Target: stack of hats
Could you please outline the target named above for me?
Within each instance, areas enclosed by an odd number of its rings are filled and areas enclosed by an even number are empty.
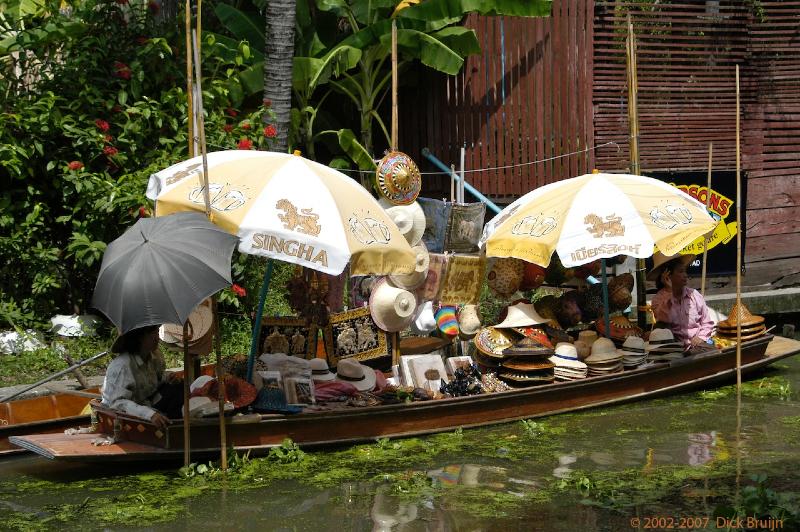
[[[584,361],[588,367],[588,375],[591,376],[603,375],[621,372],[623,371],[623,366],[622,362],[623,356],[617,351],[613,341],[607,338],[599,338],[592,343],[591,354]]]
[[[588,373],[588,366],[579,360],[575,346],[569,343],[561,342],[556,345],[555,349],[555,353],[549,360],[555,364],[554,373],[556,381],[565,381],[581,379],[587,377]]]
[[[578,333],[578,338],[574,343],[575,348],[576,348],[579,360],[585,360],[591,353],[591,346],[598,338],[597,332],[593,330],[583,330]]]
[[[598,318],[595,325],[599,334],[610,338],[617,346],[621,346],[629,336],[642,336],[642,330],[634,324],[624,315],[611,316],[609,320],[610,332],[607,334],[605,330],[605,322],[604,318]]]
[[[551,383],[555,380],[554,370],[555,364],[548,359],[555,354],[553,347],[548,347],[530,337],[524,337],[513,345],[503,350],[504,357],[501,363],[502,368],[498,374],[499,378],[514,386],[526,386]]]
[[[675,340],[674,336],[671,330],[666,328],[656,328],[651,331],[646,349],[650,361],[655,362],[678,360],[684,357],[685,350],[683,344]]]
[[[507,330],[496,329],[495,327],[483,327],[476,335],[473,340],[477,350],[475,354],[475,360],[483,370],[495,370],[500,367],[500,363],[504,357],[503,353],[507,348],[512,347],[514,340],[513,333]]]
[[[622,362],[625,369],[634,369],[644,364],[647,360],[647,354],[645,341],[641,337],[635,336],[629,336],[624,342],[618,353],[622,355]]]
[[[752,339],[766,334],[765,318],[761,316],[752,315],[745,305],[735,303],[727,319],[719,322],[717,326],[716,336],[731,340],[736,340],[737,336],[737,326],[741,326],[741,340],[747,340]]]

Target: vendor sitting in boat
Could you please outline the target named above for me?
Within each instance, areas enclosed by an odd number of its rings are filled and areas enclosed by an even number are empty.
[[[666,256],[657,251],[653,257],[654,265],[647,276],[648,280],[655,281],[658,291],[652,299],[651,305],[656,321],[665,327],[670,328],[676,340],[682,342],[686,349],[701,349],[709,345],[714,327],[714,322],[703,297],[698,291],[687,286],[688,281],[687,268],[695,257],[694,255],[682,255]]]
[[[162,429],[168,424],[170,417],[180,418],[183,399],[180,383],[170,375],[165,378],[165,363],[162,355],[158,348],[159,338],[158,334],[159,326],[155,325],[132,330],[119,336],[112,346],[111,351],[120,354],[112,360],[106,372],[102,392],[102,403],[106,406],[131,415],[149,420]]]

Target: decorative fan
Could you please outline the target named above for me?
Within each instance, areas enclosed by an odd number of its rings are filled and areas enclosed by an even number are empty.
[[[397,205],[408,205],[415,201],[421,189],[421,177],[418,167],[408,155],[398,151],[394,151],[386,154],[379,162],[376,173],[376,187],[379,193],[390,202]]]

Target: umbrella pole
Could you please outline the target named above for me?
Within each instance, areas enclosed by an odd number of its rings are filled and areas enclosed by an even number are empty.
[[[711,189],[713,143],[712,141],[709,145],[708,165],[706,197],[706,210],[708,211],[710,207]],[[707,267],[707,263],[706,265],[709,238],[705,235],[704,239],[704,243],[702,261],[702,266],[700,291],[703,296],[705,295],[705,290]]]
[[[638,95],[638,85],[635,38],[630,13],[627,17],[628,35],[626,42],[626,53],[628,77],[628,108],[630,139],[630,162],[631,174],[640,175],[641,169],[639,151]],[[637,257],[635,271],[637,307],[637,324],[644,329],[646,322],[646,305],[645,260]]]
[[[216,295],[212,297],[213,322],[212,320],[212,328],[214,340],[214,349],[216,356],[216,373],[218,385],[219,424],[220,430],[221,460],[221,470],[227,471],[227,444],[225,415],[224,408],[226,399],[225,389],[224,370],[221,360],[221,347],[219,322],[217,308],[217,299]]]
[[[603,307],[603,315],[606,334],[606,337],[610,337],[610,321],[609,312],[608,289],[606,266],[606,260],[604,257],[601,261],[602,285]]]
[[[189,376],[190,358],[188,340],[189,331],[188,327],[189,323],[187,319],[183,326],[184,379],[183,380],[183,425],[184,447],[184,466],[188,467],[190,463],[190,424],[189,401],[190,389]]]
[[[266,297],[269,288],[273,266],[273,261],[268,258],[264,279],[262,283],[252,336],[247,368],[247,378],[248,382],[252,383],[255,357],[258,351],[262,320]]]

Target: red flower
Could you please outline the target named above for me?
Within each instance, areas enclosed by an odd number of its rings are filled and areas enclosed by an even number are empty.
[[[103,148],[103,153],[108,156],[113,156],[117,154],[118,153],[118,149],[112,146],[107,146]]]
[[[274,125],[270,124],[271,125],[266,126],[263,131],[264,136],[268,138],[272,138],[276,137],[277,133],[277,129]]]
[[[271,99],[267,98],[264,98],[263,100],[263,104],[266,109],[267,107],[267,109],[271,107],[272,103]]]
[[[239,297],[243,297],[246,296],[246,290],[242,287],[237,284],[232,284],[231,288],[234,293]]]
[[[110,135],[106,134],[105,136],[104,134],[104,141],[108,143],[109,143],[113,141],[113,137]]]
[[[72,171],[76,171],[82,169],[84,166],[82,162],[78,161],[72,161],[68,163],[68,169]]]
[[[226,109],[226,113],[230,116],[232,117],[236,117],[238,114],[238,112],[234,109],[230,107]]]
[[[243,121],[241,124],[241,128],[245,130],[249,130],[251,129],[251,125],[249,121]]]
[[[252,143],[249,139],[243,138],[238,142],[238,148],[241,150],[248,150],[252,149]]]
[[[139,217],[144,218],[149,217],[149,213],[145,207],[144,206],[140,206],[139,209]]]
[[[231,124],[226,124],[223,126],[223,130],[227,133],[230,133],[233,129],[233,125]]]
[[[112,112],[117,113],[121,112],[122,111],[122,107],[121,106],[117,104],[112,107]]]
[[[106,132],[108,131],[110,127],[109,123],[104,120],[97,118],[94,122],[97,128],[101,130],[102,132]]]
[[[127,80],[131,79],[131,75],[132,75],[130,67],[124,63],[117,61],[113,62],[114,75],[119,78]]]

